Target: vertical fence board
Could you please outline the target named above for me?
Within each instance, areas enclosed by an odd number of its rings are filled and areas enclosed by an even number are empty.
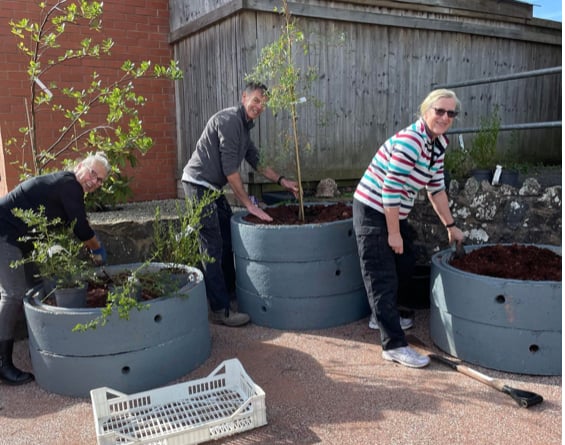
[[[357,179],[377,148],[385,139],[414,120],[420,103],[433,85],[494,76],[561,65],[560,46],[497,37],[494,23],[492,35],[383,25],[306,17],[297,18],[310,43],[310,52],[306,55],[295,53],[303,71],[309,66],[317,68],[319,78],[312,86],[311,94],[323,105],[317,108],[312,101],[298,106],[301,141],[312,145],[312,154],[303,156],[304,180],[316,180],[330,176],[336,179]],[[273,13],[244,9],[177,42],[176,51],[185,75],[179,96],[184,102],[179,108],[185,131],[181,139],[181,154],[186,162],[208,118],[219,109],[239,103],[245,75],[251,71],[263,47],[274,41],[280,33],[281,17]],[[454,127],[474,127],[498,105],[503,124],[561,120],[561,74],[541,77],[456,88],[464,109]],[[549,158],[561,158],[561,128],[514,132],[501,132],[499,149],[511,151],[525,161],[541,144]],[[289,128],[289,120],[266,110],[253,131],[254,140],[267,158],[277,157],[283,150],[281,132]],[[473,134],[465,134],[465,144],[471,143]],[[290,167],[283,163],[281,170],[291,175]],[[248,180],[249,168],[243,168],[244,180]],[[256,176],[250,182],[261,182],[261,178]]]

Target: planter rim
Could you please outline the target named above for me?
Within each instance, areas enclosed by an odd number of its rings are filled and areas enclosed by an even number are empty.
[[[333,225],[346,221],[351,221],[353,218],[347,218],[335,221],[320,223],[291,224],[265,224],[248,222],[242,219],[250,213],[245,210],[234,212],[232,220],[242,225],[253,226],[263,229],[270,230],[275,230],[281,227],[289,228],[298,227],[315,227]],[[305,206],[320,205],[330,206],[328,205],[338,204],[338,201],[324,201],[322,202],[312,202],[304,203]],[[278,205],[271,205],[266,208],[272,208],[280,206]],[[352,203],[347,202],[347,206],[352,206]],[[296,206],[299,204],[290,204],[291,205]]]
[[[28,290],[24,299],[24,304],[32,306],[37,310],[45,312],[71,314],[100,314],[103,308],[72,308],[55,306],[43,303],[39,295],[43,285],[40,284]],[[152,262],[146,265],[148,267],[157,267],[161,269],[172,266],[185,269],[187,272],[196,273],[198,277],[197,283],[203,281],[203,273],[197,268],[180,264]],[[151,304],[172,298],[184,298],[181,291],[188,291],[195,286],[192,282],[189,282],[177,291],[174,295],[161,297],[150,300],[147,303]],[[103,271],[121,268],[121,269],[134,268],[142,265],[145,263],[128,263],[126,264],[117,264],[98,268],[96,273],[103,273]]]
[[[544,280],[523,280],[508,278],[503,278],[471,273],[455,267],[448,263],[453,252],[450,248],[436,253],[431,257],[431,263],[446,268],[452,272],[465,276],[481,277],[482,278],[503,282],[520,283],[559,283],[560,286],[562,281]],[[469,245],[464,246],[465,251],[467,252],[481,248],[486,247],[499,245],[504,246],[520,245],[521,246],[532,246],[547,249],[561,256],[562,255],[561,246],[530,243],[489,243],[491,244]]]

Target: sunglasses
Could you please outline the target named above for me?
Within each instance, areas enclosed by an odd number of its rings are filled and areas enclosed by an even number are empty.
[[[458,114],[458,112],[453,110],[448,110],[441,108],[437,108],[433,107],[434,111],[435,109],[436,116],[442,117],[443,115],[447,113],[447,116],[450,118],[455,118]]]

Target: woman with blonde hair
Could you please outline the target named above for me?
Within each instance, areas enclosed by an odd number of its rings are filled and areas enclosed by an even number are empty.
[[[460,109],[460,101],[452,90],[438,89],[429,93],[420,106],[420,115],[417,121],[388,139],[377,151],[356,188],[353,205],[353,221],[361,264],[361,269],[367,294],[374,318],[375,327],[380,330],[383,359],[418,368],[429,365],[429,358],[418,353],[408,346],[403,330],[412,326],[412,319],[401,319],[397,306],[397,296],[399,282],[409,280],[413,272],[415,261],[412,240],[407,220],[418,191],[425,187],[429,199],[436,213],[446,229],[450,243],[463,241],[463,235],[451,214],[445,189],[443,163],[448,140],[445,134],[452,124]]]

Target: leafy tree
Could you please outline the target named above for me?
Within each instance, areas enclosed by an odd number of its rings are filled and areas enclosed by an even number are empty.
[[[303,33],[297,25],[289,10],[288,2],[283,0],[282,10],[275,7],[275,11],[280,12],[284,19],[284,23],[281,29],[281,34],[277,40],[263,48],[256,66],[251,73],[246,76],[246,80],[269,84],[268,99],[268,106],[276,113],[283,110],[289,113],[291,126],[288,137],[282,137],[283,140],[290,140],[292,145],[295,164],[297,181],[299,185],[299,219],[304,222],[304,207],[300,158],[301,153],[297,125],[297,104],[303,102],[311,84],[317,77],[316,71],[310,68],[304,71],[296,64],[294,54],[297,47],[302,50],[304,54],[308,54],[308,46]]]
[[[20,128],[21,140],[13,137],[8,141],[8,147],[18,143],[22,153],[19,164],[23,177],[45,173],[55,169],[55,162],[76,152],[84,155],[89,152],[104,151],[114,170],[101,190],[110,197],[97,203],[101,207],[105,201],[110,204],[125,200],[131,192],[126,178],[120,170],[128,164],[134,168],[137,163],[137,156],[146,154],[152,147],[153,139],[145,133],[138,111],[146,103],[146,98],[135,92],[135,84],[139,79],[157,78],[173,80],[182,78],[182,72],[173,60],[168,66],[154,65],[148,60],[137,64],[129,60],[122,63],[119,77],[112,81],[103,81],[98,72],[92,72],[86,84],[76,84],[61,86],[48,78],[54,68],[62,68],[71,64],[108,55],[115,42],[110,38],[94,39],[88,36],[77,43],[67,32],[71,27],[87,26],[93,35],[102,31],[103,2],[80,0],[57,0],[52,4],[48,1],[39,2],[40,13],[38,19],[23,18],[17,21],[10,21],[11,32],[19,39],[18,50],[28,58],[27,71],[29,78],[29,96],[26,100],[26,125]],[[38,134],[43,120],[61,120],[58,133],[53,140],[38,139]]]

